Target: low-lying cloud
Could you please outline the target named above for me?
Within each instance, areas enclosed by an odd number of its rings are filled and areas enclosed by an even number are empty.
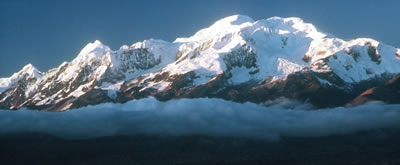
[[[188,99],[174,100],[167,102],[160,102],[153,98],[131,101],[125,104],[105,104],[87,107],[60,113],[42,112],[28,110],[12,111],[0,111],[0,134],[15,133],[40,132],[66,138],[88,138],[118,135],[135,135],[139,134],[152,135],[171,135],[175,136],[196,134],[200,135],[244,137],[267,139],[278,139],[282,136],[307,137],[352,133],[360,131],[385,128],[400,128],[400,105],[371,104],[350,108],[339,107],[330,109],[315,110],[309,111],[306,106],[299,105],[302,109],[289,110],[278,106],[266,107],[251,103],[240,104],[218,99]]]

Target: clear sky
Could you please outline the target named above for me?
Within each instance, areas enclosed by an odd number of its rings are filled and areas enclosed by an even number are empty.
[[[396,0],[286,0],[154,0],[99,0],[95,1],[79,0],[0,0],[0,77],[6,77],[19,70],[26,64],[31,63],[42,71],[46,71],[51,68],[56,67],[64,61],[71,61],[87,43],[98,39],[115,50],[124,44],[130,44],[150,38],[160,39],[171,41],[178,37],[186,37],[224,17],[236,14],[248,15],[255,20],[276,16],[286,17],[293,16],[299,17],[308,22],[312,23],[320,29],[344,39],[349,39],[359,37],[370,37],[400,48],[400,35],[399,31],[400,23],[400,1]]]

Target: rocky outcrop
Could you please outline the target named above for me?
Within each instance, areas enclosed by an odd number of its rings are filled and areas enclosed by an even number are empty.
[[[400,74],[388,81],[384,84],[371,88],[363,92],[349,103],[348,106],[352,106],[359,105],[371,102],[382,102],[390,104],[400,104]]]

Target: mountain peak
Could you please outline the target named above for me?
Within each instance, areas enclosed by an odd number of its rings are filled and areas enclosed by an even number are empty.
[[[247,16],[243,15],[234,15],[219,20],[210,26],[197,32],[196,34],[188,38],[179,38],[175,40],[175,43],[179,43],[199,41],[203,41],[208,40],[212,38],[218,38],[223,37],[231,33],[236,34],[242,33],[240,32],[248,30],[255,32],[264,29],[272,33],[278,33],[279,35],[288,34],[301,35],[308,38],[315,39],[319,39],[327,37],[334,37],[333,35],[327,34],[322,32],[313,25],[314,24],[304,22],[301,18],[296,17],[292,17],[284,18],[276,16],[261,20],[255,21],[251,18]]]
[[[42,72],[41,72],[35,67],[31,64],[28,64],[26,65],[18,72],[12,75],[11,78],[16,78],[21,77],[25,75],[28,75],[30,78],[39,77],[42,75]]]
[[[92,43],[98,45],[102,45],[102,42],[100,40],[96,40]]]
[[[7,89],[14,84],[20,80],[25,77],[30,78],[41,78],[43,75],[43,73],[41,72],[35,67],[31,64],[26,64],[21,70],[16,73],[14,73],[11,77],[5,78],[0,78],[0,93]]]
[[[233,16],[229,16],[219,20],[215,22],[212,26],[218,26],[235,25],[240,25],[247,22],[254,22],[253,19],[248,16],[244,15],[231,15]]]
[[[186,38],[178,38],[173,42],[178,43],[197,41],[207,40],[214,37],[224,36],[227,33],[237,31],[246,26],[249,26],[254,22],[253,19],[247,16],[243,15],[234,15],[232,16],[226,17],[217,21],[209,27],[206,28],[199,31],[194,35],[192,37]]]
[[[78,57],[73,60],[73,63],[81,63],[86,64],[92,60],[90,59],[97,58],[98,58],[104,55],[104,52],[109,51],[110,51],[110,48],[107,46],[103,44],[98,40],[96,40],[92,43],[88,43],[81,51],[78,56]]]
[[[34,71],[38,71],[38,69],[31,64],[30,63],[26,65],[22,68],[21,72],[22,71],[26,71],[27,72]]]
[[[79,55],[82,55],[87,54],[94,50],[98,48],[102,48],[107,47],[98,40],[96,40],[92,43],[88,43],[81,51]]]
[[[284,30],[286,33],[299,34],[304,34],[305,37],[308,37],[314,39],[318,39],[326,37],[329,35],[331,37],[335,37],[332,35],[323,33],[313,25],[314,24],[304,22],[301,18],[295,17],[290,17],[284,18],[275,16],[264,20],[260,20],[260,22],[264,22],[265,26],[271,29],[279,30],[283,32]]]

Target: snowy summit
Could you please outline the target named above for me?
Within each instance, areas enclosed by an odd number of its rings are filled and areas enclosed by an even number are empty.
[[[213,97],[222,98],[239,102],[248,101],[259,103],[279,97],[287,97],[292,99],[309,100],[318,105],[327,101],[320,98],[313,96],[313,92],[323,94],[329,92],[326,99],[338,96],[343,96],[342,100],[332,104],[341,105],[349,101],[362,91],[372,87],[369,82],[382,82],[400,72],[400,50],[372,39],[362,38],[347,41],[337,38],[333,35],[322,32],[312,24],[306,23],[301,19],[294,17],[286,18],[276,17],[255,21],[251,17],[240,15],[234,15],[220,20],[187,38],[178,38],[173,42],[152,39],[132,44],[131,46],[124,45],[118,50],[113,50],[99,41],[87,44],[72,62],[65,62],[58,67],[42,73],[30,65],[8,78],[0,78],[0,108],[11,109],[17,109],[23,107],[57,111],[106,102],[121,102],[153,96],[160,100],[168,100],[174,98]]]

